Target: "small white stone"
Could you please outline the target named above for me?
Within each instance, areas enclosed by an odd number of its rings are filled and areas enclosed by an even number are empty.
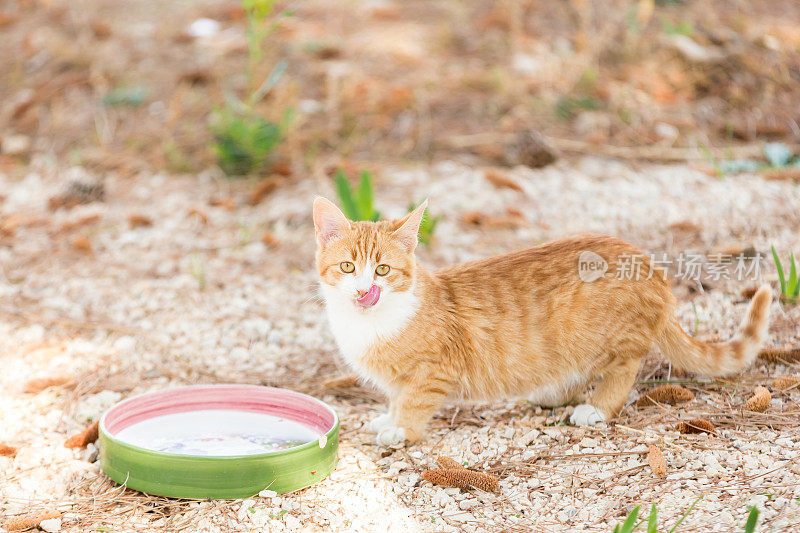
[[[215,20],[207,18],[200,18],[190,24],[187,30],[189,36],[197,38],[210,37],[220,32],[220,23]]]
[[[1,151],[6,154],[13,155],[17,155],[26,152],[30,148],[31,142],[30,138],[27,136],[19,134],[15,135],[11,135],[7,136],[2,139],[2,147]]]
[[[39,527],[43,530],[49,533],[53,533],[57,532],[61,530],[62,522],[62,518],[52,518],[40,522]]]
[[[468,510],[480,505],[480,501],[474,498],[472,499],[466,499],[459,502],[459,508],[462,510]]]
[[[263,498],[274,498],[277,496],[277,492],[272,490],[266,489],[261,491],[260,491],[258,495]]]

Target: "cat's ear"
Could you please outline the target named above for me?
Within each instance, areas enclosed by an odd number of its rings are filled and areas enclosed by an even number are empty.
[[[418,243],[418,236],[419,228],[423,218],[428,203],[427,199],[398,223],[400,224],[398,229],[394,231],[392,235],[402,242],[408,253],[412,253],[415,249]]]
[[[313,217],[314,221],[316,238],[320,246],[324,246],[333,239],[339,236],[345,231],[351,228],[350,222],[338,207],[324,197],[317,197],[314,202],[313,207]]]

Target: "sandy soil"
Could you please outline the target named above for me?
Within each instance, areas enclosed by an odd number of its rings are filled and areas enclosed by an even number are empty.
[[[254,207],[245,202],[254,182],[224,180],[210,172],[200,176],[140,175],[129,178],[105,177],[106,200],[50,212],[46,203],[71,181],[96,179],[81,168],[64,170],[45,159],[34,161],[27,175],[0,177],[0,219],[5,229],[0,242],[0,441],[19,448],[14,457],[0,457],[0,514],[11,516],[33,509],[60,509],[63,531],[289,530],[420,531],[578,530],[607,531],[636,505],[657,504],[661,523],[670,527],[701,496],[680,531],[741,530],[750,504],[759,506],[763,522],[777,531],[790,531],[800,525],[800,461],[798,393],[775,390],[767,413],[745,413],[741,406],[757,384],[768,385],[773,376],[797,373],[796,365],[758,364],[744,376],[729,380],[685,380],[697,399],[680,407],[637,408],[632,401],[651,385],[640,382],[617,423],[587,430],[563,425],[572,408],[541,409],[516,400],[488,405],[446,407],[432,423],[429,437],[422,444],[395,451],[377,447],[362,426],[382,407],[380,395],[368,389],[324,390],[322,380],[344,372],[316,295],[310,206],[315,194],[332,194],[328,181],[309,179],[281,189]],[[501,252],[584,230],[616,234],[650,251],[707,253],[751,246],[757,251],[800,249],[800,187],[789,182],[767,182],[749,175],[717,179],[681,166],[635,166],[587,157],[535,171],[520,167],[511,172],[524,191],[494,188],[479,170],[454,161],[426,167],[381,169],[377,184],[380,209],[388,216],[403,214],[409,199],[429,196],[432,213],[443,216],[434,245],[420,252],[420,259],[430,267]],[[228,502],[178,502],[117,489],[99,473],[96,450],[66,450],[64,441],[115,402],[130,395],[181,384],[226,382],[276,385],[312,393],[331,403],[342,416],[341,465],[329,479],[297,494]],[[683,326],[699,335],[727,337],[735,328],[747,302],[738,293],[758,281],[709,281],[701,292],[693,282],[675,283]],[[440,454],[498,474],[502,479],[498,495],[436,487],[420,478]],[[800,346],[800,308],[774,304],[771,345]],[[462,214],[473,210],[504,217],[508,208],[520,211],[513,228],[477,227],[463,223]],[[678,434],[676,423],[702,415],[717,424],[717,436]],[[73,376],[77,383],[24,394],[27,380],[44,376]],[[644,454],[652,442],[664,450],[667,477],[655,478]],[[641,381],[667,378],[668,368],[655,356],[642,368]],[[153,225],[132,227],[130,215],[146,216]],[[275,247],[261,241],[266,231],[279,242]],[[763,279],[776,279],[768,260]]]

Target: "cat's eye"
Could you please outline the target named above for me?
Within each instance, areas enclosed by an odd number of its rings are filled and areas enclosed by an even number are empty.
[[[346,261],[340,263],[340,269],[345,273],[352,273],[355,269],[355,265],[351,262]]]
[[[377,275],[382,276],[384,276],[388,274],[390,270],[390,266],[383,264],[377,266],[375,271]]]

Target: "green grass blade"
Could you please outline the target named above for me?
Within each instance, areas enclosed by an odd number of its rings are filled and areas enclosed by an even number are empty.
[[[647,533],[658,533],[657,529],[657,509],[655,504],[652,504],[650,515],[648,520]]]
[[[797,270],[795,259],[793,252],[790,252],[790,269],[789,278],[787,281],[787,296],[793,298],[797,296],[797,292],[799,287],[800,287],[800,283],[798,283]]]
[[[336,174],[335,181],[336,192],[342,205],[343,210],[345,214],[350,220],[357,221],[359,220],[358,214],[359,214],[357,205],[353,197],[353,192],[347,179],[341,169],[339,169]]]
[[[751,506],[750,511],[745,527],[745,533],[754,533],[758,521],[759,513],[759,509],[755,506]]]
[[[374,206],[374,197],[372,180],[370,174],[367,170],[363,170],[361,174],[361,178],[357,194],[357,202],[361,220],[376,221]]]
[[[787,295],[786,288],[786,282],[783,267],[781,263],[773,244],[771,248],[773,259],[775,263],[779,279],[781,294]]]
[[[625,521],[622,525],[620,529],[621,533],[631,533],[634,529],[636,525],[636,522],[640,508],[640,506],[636,506],[631,512]]]
[[[696,505],[704,496],[704,494],[696,499],[678,521],[669,531],[668,533],[674,533],[680,525],[687,517]]]

